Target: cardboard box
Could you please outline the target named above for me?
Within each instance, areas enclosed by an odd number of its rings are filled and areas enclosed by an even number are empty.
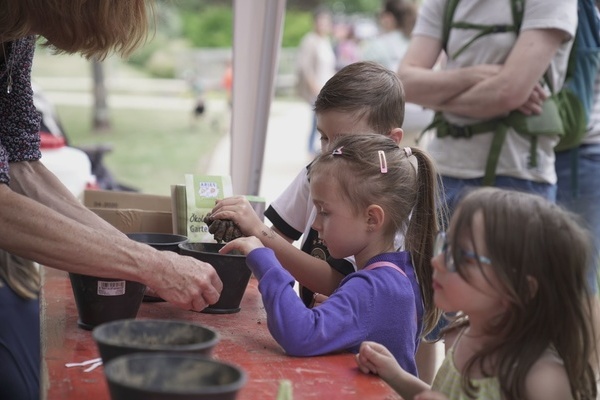
[[[145,194],[134,192],[129,192],[98,190],[85,190],[83,198],[85,206],[124,233],[146,232],[173,233],[171,198],[167,196]]]

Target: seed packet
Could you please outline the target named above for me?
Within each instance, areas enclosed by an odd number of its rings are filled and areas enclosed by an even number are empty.
[[[233,192],[231,180],[231,176],[211,176],[186,174],[185,179],[187,211],[187,236],[189,242],[215,242],[213,235],[209,233],[207,224],[202,220],[213,209],[216,200],[232,196]]]

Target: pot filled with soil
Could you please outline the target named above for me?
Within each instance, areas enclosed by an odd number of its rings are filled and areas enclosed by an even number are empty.
[[[165,251],[171,251],[179,253],[179,249],[178,245],[187,241],[189,239],[185,236],[176,234],[158,233],[149,233],[143,232],[137,233],[128,233],[127,235],[130,239],[147,244],[158,250]]]
[[[206,326],[196,323],[184,321],[152,319],[130,319],[111,322],[100,325],[94,329],[92,335],[98,347],[100,355],[104,363],[123,355],[141,352],[161,352],[195,354],[210,357],[215,346],[220,340],[219,334],[214,330]]]
[[[186,236],[175,234],[160,233],[140,232],[128,233],[127,236],[131,239],[135,241],[147,244],[159,251],[170,251],[179,253],[179,244],[187,242],[188,238]],[[160,297],[155,295],[147,289],[147,293],[143,297],[143,302],[162,302],[165,300]]]
[[[174,399],[185,400],[232,400],[236,398],[239,391],[246,383],[246,374],[241,368],[234,365],[206,358],[199,355],[159,353],[136,353],[115,358],[104,365],[104,372],[112,400],[170,400]]]
[[[217,252],[225,245],[216,243],[193,243],[187,242],[179,245],[180,249],[180,254],[191,256],[197,259],[211,264],[215,269],[223,284],[223,289],[218,302],[206,308],[201,312],[217,314],[235,313],[240,311],[240,305],[251,275],[251,271],[246,264],[246,256],[238,253],[221,254]]]

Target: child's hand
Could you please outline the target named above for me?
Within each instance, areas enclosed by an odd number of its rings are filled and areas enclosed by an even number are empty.
[[[264,247],[258,238],[252,236],[248,237],[242,237],[234,240],[225,244],[219,251],[219,253],[225,254],[230,252],[234,250],[237,250],[246,255],[256,248]]]
[[[328,296],[322,294],[316,293],[314,293],[313,296],[313,301],[310,307],[313,308],[320,305],[328,299]]]
[[[245,236],[250,236],[255,235],[255,231],[264,225],[247,199],[243,196],[234,196],[217,201],[215,206],[211,212],[211,218],[215,219],[228,220],[233,221]]]
[[[383,345],[373,342],[362,342],[359,353],[356,356],[356,361],[361,371],[367,373],[371,373],[379,375],[386,383],[405,399],[411,399],[415,398],[414,396],[430,388],[428,384],[404,370],[398,363],[389,350]]]
[[[427,390],[419,394],[414,397],[414,400],[448,400],[448,398],[443,394],[439,392],[435,392],[430,390]]]
[[[356,361],[360,370],[365,373],[370,373],[378,375],[387,382],[390,379],[396,377],[404,372],[390,351],[384,346],[374,342],[366,341],[361,344],[359,352],[356,356]]]

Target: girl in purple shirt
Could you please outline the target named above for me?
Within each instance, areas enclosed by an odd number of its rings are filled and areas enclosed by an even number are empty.
[[[318,307],[307,308],[294,289],[294,278],[281,265],[271,249],[264,247],[256,237],[240,238],[225,245],[221,252],[239,250],[247,254],[247,264],[259,280],[259,288],[265,306],[269,331],[287,353],[294,356],[312,356],[341,351],[358,352],[361,341],[370,340],[387,345],[402,367],[416,376],[415,354],[420,338],[434,326],[439,315],[432,302],[430,257],[433,241],[437,229],[436,208],[436,177],[433,165],[425,153],[415,148],[401,148],[391,139],[382,135],[366,134],[341,136],[333,146],[333,152],[319,155],[309,170],[310,189],[318,214],[313,226],[335,259],[354,255],[358,270],[345,278],[335,292]],[[406,232],[403,252],[394,247],[394,238],[397,231]],[[413,155],[418,165],[418,173],[411,161]],[[275,235],[272,230],[265,235]]]

